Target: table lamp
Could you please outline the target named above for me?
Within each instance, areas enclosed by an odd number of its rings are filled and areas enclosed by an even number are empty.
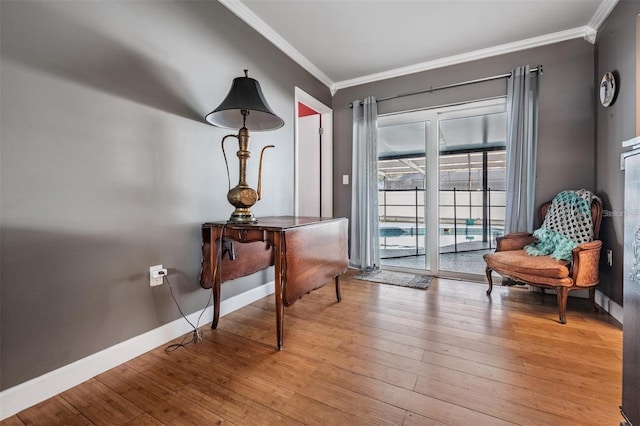
[[[248,76],[248,70],[244,70],[245,76],[234,78],[230,91],[219,106],[205,117],[206,121],[217,127],[232,129],[239,129],[238,133],[224,136],[221,143],[226,166],[229,185],[228,200],[235,208],[228,222],[239,223],[252,223],[257,221],[250,209],[261,197],[261,177],[264,151],[268,148],[273,148],[274,144],[263,147],[260,156],[257,190],[252,189],[246,182],[246,170],[247,162],[251,154],[249,150],[249,130],[260,131],[265,131],[278,129],[284,125],[284,121],[273,112],[265,99],[258,81]],[[230,188],[229,168],[224,147],[225,140],[230,137],[238,138],[239,148],[236,154],[239,160],[239,182],[234,188]]]

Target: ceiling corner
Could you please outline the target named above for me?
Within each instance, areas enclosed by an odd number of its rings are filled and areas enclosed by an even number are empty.
[[[597,30],[589,26],[585,26],[584,29],[585,33],[584,34],[584,39],[590,43],[594,45],[597,37]]]

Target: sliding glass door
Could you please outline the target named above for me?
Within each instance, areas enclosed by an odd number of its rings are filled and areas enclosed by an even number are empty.
[[[379,157],[379,204],[381,263],[383,267],[422,270],[441,276],[480,277],[484,274],[483,254],[495,248],[495,238],[503,234],[504,215],[506,113],[504,98],[451,107],[380,116],[378,125]]]

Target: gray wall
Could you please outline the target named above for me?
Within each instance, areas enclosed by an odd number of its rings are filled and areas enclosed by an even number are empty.
[[[613,71],[618,84],[619,91],[614,104],[606,108],[602,107],[597,100],[594,105],[597,119],[596,136],[596,190],[603,199],[606,207],[611,213],[603,218],[601,238],[603,242],[603,249],[613,249],[613,267],[609,267],[606,262],[606,256],[601,256],[601,289],[618,304],[622,304],[623,278],[623,248],[624,172],[619,170],[620,156],[622,151],[621,142],[635,137],[636,103],[635,95],[636,87],[636,17],[640,11],[640,1],[625,0],[619,2],[598,33],[596,44],[596,61],[595,84],[599,84],[600,80],[605,72]]]
[[[429,71],[339,90],[334,97],[334,154],[335,168],[334,207],[336,216],[349,216],[350,208],[351,186],[342,185],[342,175],[351,173],[351,109],[347,106],[351,101],[371,95],[381,97],[506,73],[515,67],[528,64],[532,66],[543,65],[544,72],[541,78],[539,104],[539,137],[537,170],[536,205],[548,200],[564,189],[595,189],[594,166],[594,80],[593,76],[594,50],[593,45],[579,39]],[[420,95],[396,99],[379,103],[379,114],[484,98],[506,94],[506,80],[499,80]]]
[[[252,152],[271,142],[277,146],[265,154],[263,198],[253,210],[258,216],[293,214],[293,154],[294,84],[328,105],[332,100],[328,89],[215,1],[70,2],[49,0],[40,2],[1,1],[1,247],[1,389],[6,389],[180,317],[166,286],[148,287],[148,266],[161,263],[169,268],[169,276],[184,313],[199,311],[210,294],[199,287],[200,223],[226,219],[232,210],[226,199],[227,181],[219,139],[230,131],[206,125],[202,117],[221,102],[234,79],[246,68],[260,82],[270,105],[287,123],[281,130],[252,134]],[[223,286],[223,299],[270,281],[271,273],[262,273]],[[257,177],[257,154],[249,163],[249,183],[255,188]],[[233,185],[237,178],[236,144],[230,143]]]

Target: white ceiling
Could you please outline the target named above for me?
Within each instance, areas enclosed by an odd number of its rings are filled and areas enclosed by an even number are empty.
[[[593,43],[597,30],[619,0],[218,0],[322,81],[334,91],[341,88],[509,52],[575,38],[584,38]]]

